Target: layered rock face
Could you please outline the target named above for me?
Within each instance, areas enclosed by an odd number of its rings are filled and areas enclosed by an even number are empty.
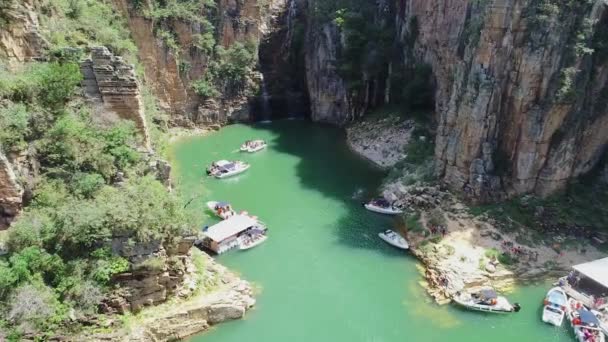
[[[87,95],[92,100],[103,105],[103,109],[96,115],[96,119],[111,122],[121,119],[133,121],[142,137],[145,146],[150,149],[149,137],[140,90],[133,66],[126,63],[120,56],[114,56],[106,47],[93,47],[91,51],[91,57],[81,63],[81,71],[83,75],[83,86]]]
[[[569,5],[551,1],[498,0],[485,2],[401,0],[399,4],[399,27],[404,37],[413,18],[417,19],[419,33],[415,49],[417,59],[432,64],[437,84],[436,106],[438,126],[435,154],[439,165],[438,172],[447,183],[483,201],[499,199],[505,196],[533,192],[543,195],[562,188],[572,178],[591,170],[600,158],[608,141],[608,110],[606,103],[608,84],[608,60],[605,56],[605,27],[608,23],[608,5],[603,1],[579,2]]]
[[[195,46],[197,37],[205,31],[200,23],[192,23],[179,19],[168,19],[158,22],[145,16],[145,9],[151,8],[150,0],[145,1],[137,8],[133,1],[121,0],[113,0],[114,5],[125,15],[133,38],[138,48],[139,59],[144,65],[146,82],[150,85],[162,108],[171,115],[172,124],[184,126],[222,124],[230,120],[236,121],[249,120],[248,98],[241,97],[229,98],[223,97],[218,101],[206,101],[195,93],[191,83],[203,77],[210,61],[210,55]],[[236,42],[259,41],[263,24],[262,14],[259,6],[255,0],[236,1],[232,0],[217,0],[216,5],[217,19],[216,28],[220,44],[226,48]],[[179,47],[178,51],[172,50],[157,34],[158,27],[174,35],[175,42]],[[207,17],[205,10],[201,10],[200,17]]]
[[[195,238],[184,238],[174,247],[163,246],[159,241],[152,241],[146,244],[131,245],[128,238],[115,238],[112,244],[113,252],[129,260],[132,266],[132,271],[116,276],[113,282],[119,285],[119,289],[112,294],[106,301],[104,307],[105,311],[111,311],[115,310],[121,313],[131,311],[138,312],[145,306],[156,305],[166,301],[170,296],[178,295],[187,296],[196,286],[195,280],[191,279],[194,269],[190,258],[191,248],[194,242]]]
[[[20,1],[8,1],[2,6],[8,6],[2,10],[0,21],[0,58],[7,60],[10,66],[37,59],[41,50],[48,45],[39,32],[39,26],[38,17],[36,13],[36,0],[22,0]]]

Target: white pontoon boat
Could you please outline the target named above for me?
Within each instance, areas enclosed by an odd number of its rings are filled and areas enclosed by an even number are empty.
[[[215,177],[219,179],[226,178],[237,175],[244,172],[250,168],[250,164],[246,163],[242,161],[231,161],[221,160],[211,164],[211,165],[207,170],[207,174],[211,176]]]
[[[402,209],[390,203],[384,199],[376,199],[364,204],[364,207],[368,210],[378,213],[390,215],[396,215],[404,213]]]
[[[233,209],[230,203],[224,202],[210,201],[206,203],[206,204],[209,209],[210,210],[217,216],[224,220],[229,218],[236,214],[236,213]]]
[[[259,151],[267,147],[266,141],[262,140],[249,140],[251,141],[247,141],[241,145],[240,150],[242,152],[254,153]]]
[[[561,326],[565,315],[568,303],[568,299],[566,294],[562,288],[558,287],[554,287],[548,291],[546,298],[544,300],[544,305],[542,315],[542,321],[556,326]]]

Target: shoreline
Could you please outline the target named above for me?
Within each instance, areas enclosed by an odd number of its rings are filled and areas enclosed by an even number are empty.
[[[401,222],[399,231],[405,236],[410,244],[410,251],[423,266],[421,284],[437,304],[448,304],[456,291],[483,286],[490,286],[507,293],[518,285],[555,278],[565,275],[573,265],[605,257],[604,253],[591,246],[567,246],[562,243],[546,244],[551,236],[542,236],[544,241],[535,241],[530,229],[522,228],[512,231],[501,229],[496,221],[484,215],[475,217],[470,213],[467,205],[439,185],[417,184],[405,186],[399,178],[382,185],[380,191],[385,197],[401,203],[421,214],[414,224],[407,218]],[[404,155],[399,159],[381,152],[395,147],[395,142],[405,145],[409,143],[414,124],[410,128],[408,137],[400,136],[394,128],[388,137],[379,137],[371,133],[385,130],[391,123],[390,118],[365,122],[356,122],[346,128],[347,145],[356,153],[384,170],[389,169],[403,159]],[[553,241],[560,241],[557,236],[553,236]]]
[[[95,341],[124,342],[170,341],[183,339],[206,332],[213,327],[224,322],[243,318],[247,312],[255,307],[254,288],[249,282],[242,279],[232,271],[218,263],[209,255],[201,251],[201,256],[204,261],[204,269],[199,274],[204,277],[192,296],[185,298],[176,297],[166,302],[156,306],[146,308],[136,315],[130,314],[123,316],[110,316],[101,331],[85,331],[70,339],[74,341],[90,340]],[[118,321],[128,322],[121,326],[115,326]]]

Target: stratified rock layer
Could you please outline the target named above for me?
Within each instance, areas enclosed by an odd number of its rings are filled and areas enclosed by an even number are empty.
[[[33,60],[40,57],[40,52],[48,45],[39,32],[39,26],[38,17],[36,11],[36,0],[22,0],[7,3],[8,8],[4,9],[0,25],[0,58],[7,60],[10,66]]]
[[[18,182],[14,172],[13,167],[0,149],[0,229],[5,229],[12,221],[14,217],[18,214],[22,207],[23,189]]]
[[[412,0],[400,2],[399,28],[405,33],[412,19],[416,17],[420,29],[415,51],[419,60],[432,64],[437,83],[436,106],[439,126],[436,141],[436,155],[440,174],[447,183],[481,200],[499,199],[505,196],[530,192],[546,194],[562,188],[572,178],[589,171],[598,163],[608,141],[608,111],[605,100],[608,87],[608,60],[602,51],[583,51],[582,47],[593,48],[596,37],[608,23],[608,8],[603,0],[594,1],[571,5],[555,2],[556,13],[541,13],[541,6],[534,1],[504,0],[490,1],[486,4],[476,1]]]
[[[83,85],[88,96],[95,102],[102,103],[104,108],[96,114],[96,119],[101,120],[113,121],[117,118],[133,121],[141,134],[146,147],[150,148],[149,136],[138,82],[135,74],[133,65],[128,64],[120,56],[115,56],[105,47],[93,47],[91,51],[91,58],[81,62],[81,71],[83,75]]]

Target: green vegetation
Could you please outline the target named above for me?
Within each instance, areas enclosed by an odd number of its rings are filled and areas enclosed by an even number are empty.
[[[234,95],[245,90],[247,78],[253,70],[257,57],[256,58],[257,47],[254,42],[249,42],[245,44],[236,42],[227,49],[216,45],[214,57],[209,64],[208,69],[203,78],[193,82],[192,86],[199,95],[207,98],[219,96],[220,92],[229,96]]]
[[[406,158],[395,165],[385,180],[385,182],[391,182],[399,178],[404,185],[412,185],[418,183],[426,183],[431,182],[435,179],[434,170],[434,142],[430,133],[425,129],[418,127],[412,133],[411,141],[405,147]]]
[[[513,199],[500,204],[483,205],[471,208],[471,213],[475,215],[485,214],[497,220],[501,228],[510,231],[515,231],[525,227],[525,232],[534,233],[534,239],[538,239],[546,231],[551,231],[550,237],[560,233],[567,235],[574,234],[585,235],[591,232],[605,232],[608,225],[608,208],[604,205],[608,199],[608,186],[596,182],[594,176],[587,178],[570,185],[565,192],[556,194],[544,199],[529,196]]]
[[[420,221],[420,215],[417,211],[413,213],[407,214],[405,217],[405,225],[408,231],[411,232],[421,232],[425,230],[423,226]]]
[[[42,3],[41,25],[44,34],[51,44],[46,62],[32,63],[10,72],[0,63],[0,148],[3,152],[28,150],[37,160],[39,172],[27,184],[34,189],[29,204],[12,225],[5,243],[8,253],[0,258],[0,324],[10,340],[18,340],[23,333],[33,334],[41,341],[53,336],[59,331],[79,329],[70,317],[79,318],[97,314],[99,304],[108,292],[115,288],[114,276],[141,267],[154,270],[164,267],[159,259],[151,259],[139,265],[134,265],[119,254],[112,242],[119,238],[129,244],[159,242],[167,246],[176,243],[182,236],[191,234],[192,220],[183,210],[183,203],[147,172],[146,155],[138,151],[138,138],[133,123],[101,124],[96,121],[89,106],[76,97],[82,76],[77,62],[87,47],[100,44],[109,46],[114,52],[130,55],[136,51],[120,18],[106,1],[50,0]],[[158,109],[153,97],[144,89],[144,103],[154,146],[162,152],[167,144],[162,131],[166,125],[166,116]]]
[[[58,49],[78,47],[82,48],[101,45],[107,46],[114,52],[134,59],[136,48],[131,39],[123,18],[111,5],[109,1],[89,0],[49,0],[43,2],[39,11],[41,14],[40,18],[43,36],[50,42],[52,50]]]

